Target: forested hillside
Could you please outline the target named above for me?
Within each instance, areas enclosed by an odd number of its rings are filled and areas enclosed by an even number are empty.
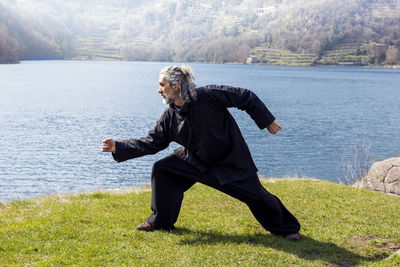
[[[400,64],[400,0],[237,0],[231,1],[209,0],[85,0],[4,0],[0,6],[0,61],[11,62],[19,59],[48,58],[101,59],[163,61],[246,62],[250,56],[250,61],[271,64],[311,65],[316,64],[355,64],[359,65],[376,64]]]
[[[37,4],[26,3],[17,9],[13,5],[8,5],[2,1],[0,4],[0,62],[10,63],[14,63],[24,59],[58,59],[73,56],[73,45],[74,39],[62,20],[58,14],[47,7],[43,9]]]

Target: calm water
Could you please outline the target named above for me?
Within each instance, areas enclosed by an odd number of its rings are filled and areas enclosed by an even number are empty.
[[[101,140],[109,136],[119,139],[125,139],[144,136],[167,107],[161,103],[157,85],[159,70],[168,63],[50,61],[30,61],[15,65],[0,65],[0,201],[5,201],[57,193],[67,193],[108,188],[119,188],[149,184],[152,163],[171,152],[177,145],[172,143],[167,150],[155,155],[136,159],[117,164],[108,153],[100,153]],[[349,68],[310,68],[233,65],[191,64],[195,72],[198,85],[213,84],[227,84],[253,89],[276,116],[285,129],[276,136],[270,135],[266,130],[260,131],[246,113],[233,109],[233,113],[251,150],[260,174],[268,177],[301,176],[316,177],[337,182],[342,175],[342,158],[347,159],[353,155],[354,146],[360,144],[363,136],[371,142],[370,156],[372,161],[400,155],[400,70]]]

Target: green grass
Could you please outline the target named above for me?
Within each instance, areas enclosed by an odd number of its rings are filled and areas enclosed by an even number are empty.
[[[260,226],[244,204],[206,186],[196,185],[186,192],[180,216],[174,231],[141,232],[134,229],[136,225],[146,220],[150,212],[151,193],[147,191],[139,193],[132,192],[119,194],[106,192],[65,196],[54,196],[30,200],[23,200],[0,204],[0,266],[26,265],[31,266],[65,265],[88,266],[193,266],[237,265],[252,266],[346,266],[359,265],[394,266],[400,264],[400,256],[385,259],[400,248],[400,198],[323,181],[301,180],[281,180],[274,182],[263,182],[268,191],[280,197],[282,201],[298,218],[301,223],[303,239],[299,242],[288,241],[283,238],[271,235]]]

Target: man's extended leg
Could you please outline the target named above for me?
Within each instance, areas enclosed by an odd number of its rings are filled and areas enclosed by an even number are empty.
[[[186,169],[182,167],[181,162],[186,163],[175,155],[171,155],[156,162],[153,167],[151,179],[152,195],[151,208],[153,212],[150,216],[147,221],[155,229],[173,229],[179,214],[184,192],[190,188],[195,182],[193,179],[187,178],[188,174],[184,172]]]
[[[262,186],[256,173],[254,175],[243,180],[238,181],[222,186],[220,190],[225,193],[242,201],[247,204],[254,216],[264,228],[274,234],[286,236],[290,234],[298,233],[300,229],[300,225],[295,216],[291,214],[281,202],[279,198],[271,194]]]

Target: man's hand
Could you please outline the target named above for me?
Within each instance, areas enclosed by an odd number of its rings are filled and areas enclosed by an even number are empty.
[[[102,141],[102,152],[116,152],[115,141],[111,138],[107,138]]]
[[[270,133],[275,135],[277,133],[282,129],[281,125],[279,125],[279,124],[276,120],[274,121],[269,125],[268,124],[267,129]]]

